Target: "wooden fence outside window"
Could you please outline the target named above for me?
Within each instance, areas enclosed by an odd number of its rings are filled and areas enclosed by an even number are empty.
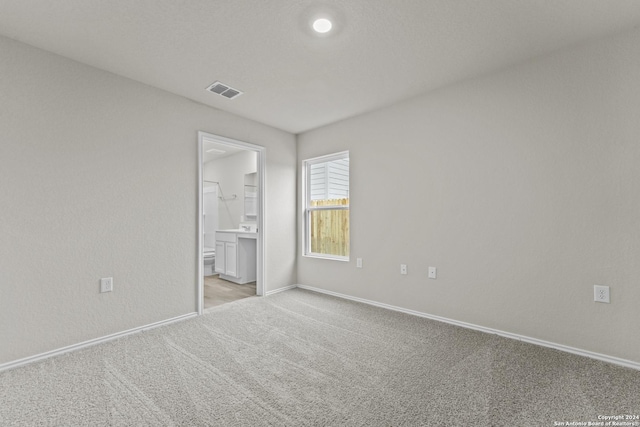
[[[349,256],[349,209],[337,209],[331,210],[311,211],[310,225],[311,253],[327,254],[339,256]],[[349,206],[349,198],[342,199],[324,200],[311,200],[311,206]]]

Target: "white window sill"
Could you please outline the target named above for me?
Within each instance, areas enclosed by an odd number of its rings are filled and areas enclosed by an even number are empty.
[[[325,254],[311,253],[309,254],[303,254],[303,257],[309,258],[313,258],[331,260],[336,261],[349,262],[349,257],[337,256]]]

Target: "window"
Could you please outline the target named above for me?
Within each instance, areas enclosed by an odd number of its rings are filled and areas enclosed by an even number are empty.
[[[303,161],[304,197],[304,255],[309,256],[349,261],[349,152],[334,154]]]

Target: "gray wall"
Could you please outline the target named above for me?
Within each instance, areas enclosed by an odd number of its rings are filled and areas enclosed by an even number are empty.
[[[563,51],[504,71],[468,81],[396,105],[299,135],[298,160],[345,150],[350,150],[351,178],[351,259],[350,263],[298,257],[298,283],[640,362],[640,342],[637,335],[640,322],[640,142],[640,32],[636,31]],[[611,285],[612,304],[593,303],[594,284]],[[438,280],[427,280],[427,266],[438,266]],[[409,275],[399,275],[400,263],[408,263]],[[355,268],[356,256],[364,258],[364,269]]]
[[[267,147],[267,235],[266,291],[295,283],[296,146],[292,135],[72,61],[5,38],[0,38],[0,231],[0,364],[54,349],[196,311],[197,255],[197,131],[202,130]],[[114,276],[114,293],[99,294],[99,277]]]

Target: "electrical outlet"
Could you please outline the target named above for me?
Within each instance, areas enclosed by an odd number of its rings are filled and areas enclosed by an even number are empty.
[[[101,278],[100,281],[100,292],[103,293],[108,292],[112,292],[113,290],[113,279],[114,278],[111,277],[107,278]]]
[[[363,267],[363,263],[362,258],[357,258],[357,268],[361,268]]]
[[[610,303],[610,290],[609,286],[599,285],[595,285],[594,288],[594,301],[604,303]]]
[[[400,274],[403,275],[407,275],[407,265],[405,264],[401,264],[400,267]]]
[[[428,270],[428,278],[432,279],[436,279],[437,277],[437,271],[436,267],[429,267]]]

